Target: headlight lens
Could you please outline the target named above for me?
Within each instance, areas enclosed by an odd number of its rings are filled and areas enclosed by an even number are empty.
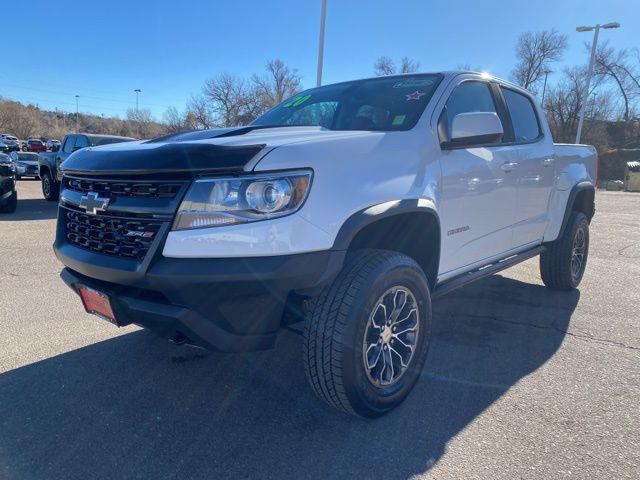
[[[180,206],[173,225],[174,230],[211,227],[256,221],[281,217],[297,211],[302,205],[307,196],[311,182],[312,173],[309,169],[300,171],[282,172],[270,174],[220,178],[208,178],[196,180],[190,188]]]

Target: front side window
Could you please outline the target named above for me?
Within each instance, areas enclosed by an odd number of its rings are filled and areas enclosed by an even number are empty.
[[[438,130],[441,141],[450,141],[451,129],[453,121],[456,115],[463,113],[480,112],[490,112],[497,113],[494,101],[488,84],[484,82],[474,81],[467,81],[462,83],[454,89],[447,101],[439,119]]]
[[[332,130],[372,130],[383,131],[408,130],[415,125],[432,96],[441,79],[441,74],[423,74],[407,76],[386,77],[348,82],[307,90],[279,104],[255,120],[251,125],[288,126],[305,125],[320,126]]]
[[[75,140],[75,136],[67,136],[67,137],[64,144],[63,151],[63,152],[68,153],[72,153],[74,145]]]
[[[532,103],[527,97],[508,88],[502,88],[502,92],[510,115],[513,127],[515,140],[517,142],[528,142],[537,139],[541,134],[536,114]]]

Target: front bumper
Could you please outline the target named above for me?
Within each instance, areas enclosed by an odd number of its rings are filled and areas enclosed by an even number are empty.
[[[67,267],[61,273],[62,278],[76,293],[80,283],[109,295],[116,318],[121,325],[133,323],[153,331],[164,338],[183,341],[211,350],[230,352],[238,352],[271,348],[281,327],[284,310],[291,292],[306,291],[320,288],[333,279],[342,266],[345,251],[326,251],[284,256],[249,258],[211,259],[177,259],[158,257],[153,260],[144,274],[114,269],[100,261],[105,256],[88,252],[69,244],[55,246],[56,255]]]

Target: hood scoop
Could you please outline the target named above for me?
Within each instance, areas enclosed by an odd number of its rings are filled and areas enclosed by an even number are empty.
[[[155,145],[143,144],[120,145],[116,148],[89,148],[77,151],[61,164],[61,169],[64,174],[117,175],[154,175],[172,173],[179,173],[183,176],[193,176],[205,173],[228,173],[241,172],[246,164],[259,152],[263,149],[265,145],[227,146],[181,141],[173,143],[164,143]]]

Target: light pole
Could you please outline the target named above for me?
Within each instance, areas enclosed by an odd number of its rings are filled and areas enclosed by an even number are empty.
[[[75,95],[76,103],[76,133],[79,133],[79,95]]]
[[[322,80],[323,61],[324,45],[325,26],[326,12],[326,0],[322,0],[321,9],[320,29],[319,36],[318,56],[317,69],[317,87],[321,86]]]
[[[141,93],[141,89],[134,89],[134,91],[136,95],[136,113],[138,113],[139,107],[139,94]]]
[[[595,61],[596,50],[599,33],[600,28],[608,29],[619,28],[620,24],[617,22],[612,22],[602,25],[598,24],[594,26],[580,26],[576,28],[576,32],[581,32],[594,31],[594,35],[591,48],[587,77],[583,91],[580,97],[581,102],[578,126],[576,136],[576,144],[580,143],[581,134],[584,120],[586,101],[588,95],[593,68]]]
[[[551,73],[550,70],[545,70],[544,73],[545,74],[544,81],[542,96],[542,100],[541,103],[544,110],[544,103],[546,90],[547,84],[547,78],[549,73]]]

